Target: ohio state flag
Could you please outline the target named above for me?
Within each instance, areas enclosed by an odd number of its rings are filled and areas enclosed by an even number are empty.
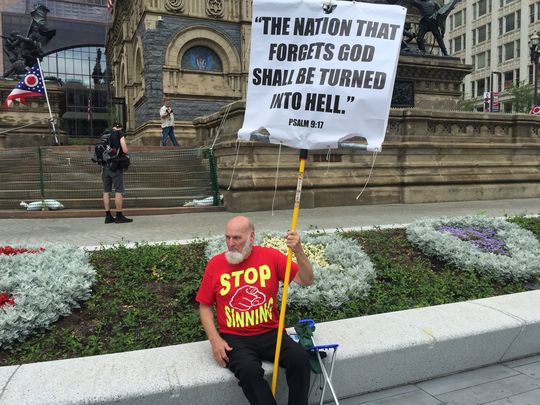
[[[535,104],[537,105],[533,105],[529,112],[529,114],[538,115],[540,115],[540,103]]]
[[[41,72],[37,63],[31,67],[23,78],[19,82],[14,90],[13,89],[6,99],[3,107],[6,109],[13,104],[13,100],[17,100],[22,104],[26,104],[25,98],[45,95],[45,91]]]

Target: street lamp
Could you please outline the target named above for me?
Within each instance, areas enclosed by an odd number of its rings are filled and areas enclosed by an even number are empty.
[[[537,89],[538,69],[538,65],[540,53],[540,38],[537,32],[534,32],[530,35],[528,44],[530,49],[531,63],[533,64],[534,84],[533,106],[536,105],[537,99]]]
[[[502,72],[498,71],[492,71],[490,77],[491,90],[490,95],[490,107],[489,111],[494,113],[493,109],[494,103],[495,102],[494,97],[494,92],[495,88],[494,83],[494,75],[497,75],[498,80],[498,84],[497,88],[500,93],[499,85],[502,77]],[[499,111],[498,109],[497,112]]]

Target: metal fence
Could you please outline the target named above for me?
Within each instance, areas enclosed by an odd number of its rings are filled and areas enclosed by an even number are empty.
[[[102,187],[100,167],[91,161],[93,147],[38,147],[32,148],[0,150],[0,209],[18,209],[22,200],[28,202],[46,199],[58,200],[65,208],[82,209],[102,208]],[[124,197],[124,208],[159,207],[174,207],[200,203],[203,198],[212,205],[219,205],[219,195],[215,160],[211,149],[164,149],[148,148],[151,150],[130,150],[131,165],[124,175],[125,192]]]

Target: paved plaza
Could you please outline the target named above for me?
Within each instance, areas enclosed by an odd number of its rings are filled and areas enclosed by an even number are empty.
[[[144,216],[133,216],[134,222],[130,224],[104,224],[104,217],[80,218],[24,219],[0,219],[0,240],[18,241],[25,242],[31,241],[68,242],[81,246],[97,246],[102,244],[188,240],[222,234],[227,220],[238,213],[222,211],[195,213]],[[301,230],[312,230],[359,229],[363,227],[411,223],[420,218],[431,217],[474,214],[483,214],[494,216],[540,213],[540,198],[522,199],[413,204],[390,204],[300,209],[297,228]],[[291,227],[292,206],[291,210],[265,211],[246,213],[253,221],[257,230],[285,231]]]

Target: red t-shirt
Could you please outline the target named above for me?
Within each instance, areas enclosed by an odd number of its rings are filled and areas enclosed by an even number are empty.
[[[254,246],[248,258],[236,265],[229,264],[226,260],[224,253],[214,256],[208,263],[195,300],[199,303],[216,306],[217,319],[220,332],[246,336],[261,334],[277,328],[279,324],[279,319],[277,305],[277,297],[279,282],[284,280],[286,268],[287,256],[275,249],[258,246]],[[298,264],[291,262],[290,282],[296,276],[298,269]]]

